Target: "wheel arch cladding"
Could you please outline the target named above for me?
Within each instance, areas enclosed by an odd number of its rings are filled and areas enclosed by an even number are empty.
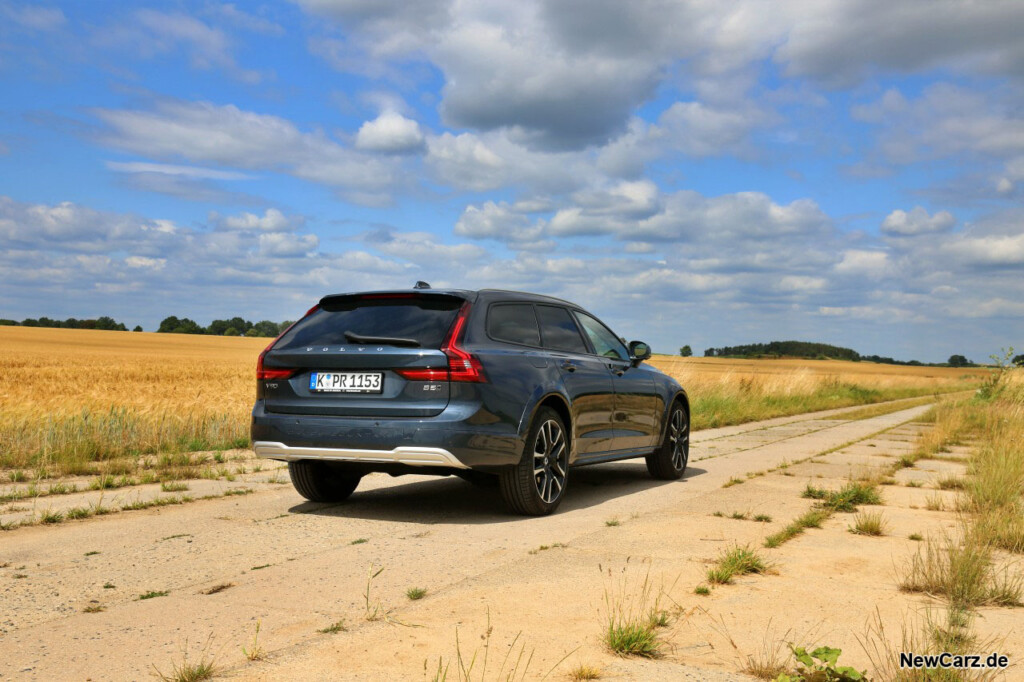
[[[522,428],[524,432],[522,436],[524,442],[532,425],[537,413],[544,407],[548,407],[554,410],[558,414],[562,421],[570,440],[573,440],[573,428],[571,416],[571,411],[564,397],[556,393],[551,393],[540,399],[529,413],[529,418],[523,421]]]

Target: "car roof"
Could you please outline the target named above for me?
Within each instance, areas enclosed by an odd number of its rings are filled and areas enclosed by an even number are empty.
[[[431,295],[450,296],[461,298],[465,300],[475,301],[480,295],[492,300],[512,300],[559,304],[579,308],[576,304],[555,297],[527,292],[499,289],[483,289],[477,290],[455,289],[411,288],[338,293],[324,296],[320,299],[321,304],[328,301],[351,297],[399,294]]]

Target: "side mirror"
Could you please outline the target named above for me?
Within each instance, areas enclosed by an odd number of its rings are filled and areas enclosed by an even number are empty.
[[[647,343],[635,340],[629,343],[629,351],[633,366],[639,365],[643,361],[650,358],[651,354],[651,350]]]

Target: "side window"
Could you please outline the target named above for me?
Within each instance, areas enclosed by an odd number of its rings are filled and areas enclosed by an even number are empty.
[[[585,333],[590,340],[597,355],[614,359],[629,360],[629,351],[614,334],[596,319],[584,313],[575,312]]]
[[[589,353],[575,322],[567,310],[559,307],[538,305],[536,309],[543,334],[544,344],[546,348],[577,353]]]
[[[487,319],[487,334],[495,340],[538,347],[540,346],[540,331],[532,304],[496,304],[489,307]]]

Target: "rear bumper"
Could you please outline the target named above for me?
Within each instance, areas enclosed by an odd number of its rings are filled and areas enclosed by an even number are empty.
[[[465,469],[470,468],[457,459],[453,454],[442,448],[417,447],[413,446],[399,447],[389,450],[375,450],[317,447],[289,446],[279,442],[257,441],[252,444],[256,456],[266,458],[287,461],[310,459],[367,464],[400,464],[409,466],[442,467]]]
[[[413,467],[426,473],[448,469],[469,469],[496,474],[504,468],[518,463],[523,451],[523,444],[514,425],[497,418],[483,419],[480,412],[450,407],[439,415],[428,418],[373,418],[267,413],[263,401],[257,401],[252,412],[251,436],[257,456],[286,461],[313,459],[350,463],[365,471],[394,471],[398,467]]]

